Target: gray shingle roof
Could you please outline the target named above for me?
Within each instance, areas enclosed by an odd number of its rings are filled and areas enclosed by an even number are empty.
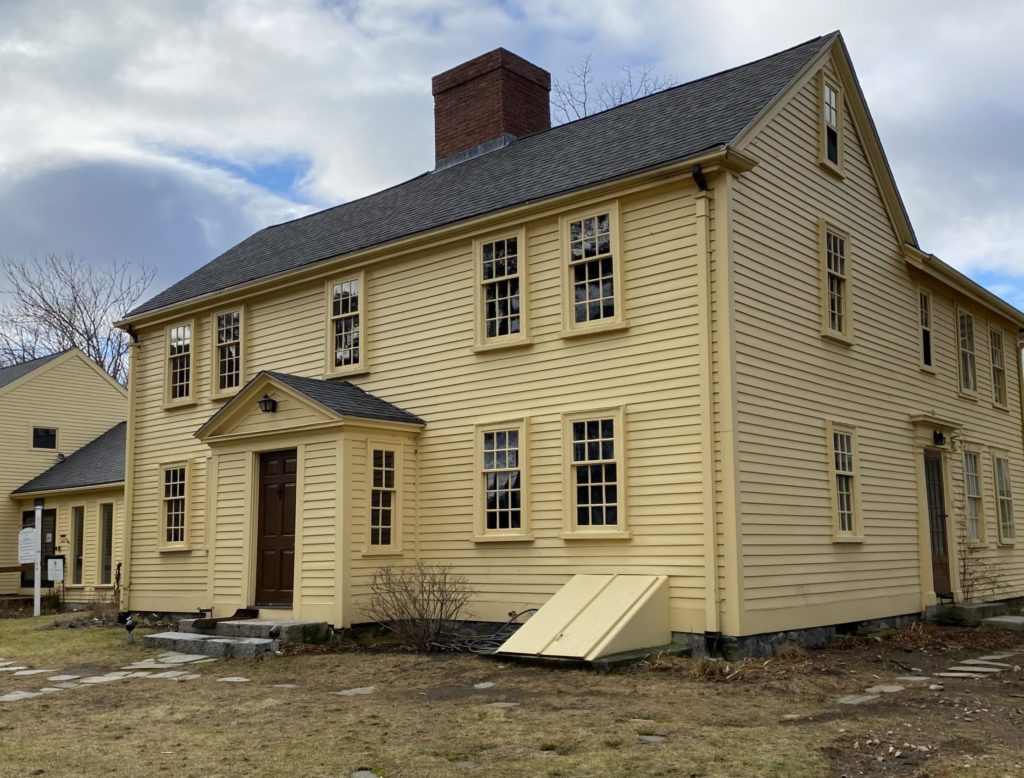
[[[425,425],[424,421],[415,415],[404,410],[367,392],[355,385],[345,381],[328,381],[302,377],[284,373],[266,371],[266,374],[316,402],[343,416]]]
[[[68,352],[63,351],[57,353],[6,367],[0,367],[0,389],[41,367]]]
[[[585,118],[520,139],[503,148],[444,169],[429,172],[395,187],[289,222],[265,228],[130,312],[129,317],[398,239],[522,204],[597,184],[670,163],[730,143],[811,60],[837,36],[835,32],[749,64],[684,84]]]
[[[116,484],[124,482],[126,422],[121,422],[16,490],[13,494],[69,489],[108,484]]]

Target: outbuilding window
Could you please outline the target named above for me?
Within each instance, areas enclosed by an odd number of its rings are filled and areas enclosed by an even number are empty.
[[[113,532],[113,511],[114,507],[112,503],[102,503],[100,507],[100,543],[99,566],[99,577],[98,584],[103,585],[108,585],[112,583]]]
[[[81,585],[83,581],[83,573],[84,523],[85,511],[84,506],[73,506],[72,511],[72,518],[71,541],[72,545],[71,574],[71,585]]]

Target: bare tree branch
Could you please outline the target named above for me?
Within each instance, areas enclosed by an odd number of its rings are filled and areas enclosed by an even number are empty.
[[[592,64],[592,55],[588,53],[578,65],[571,67],[565,80],[554,80],[552,87],[551,103],[556,123],[563,123],[582,118],[595,112],[608,109],[667,88],[673,84],[672,80],[657,74],[655,66],[648,64],[637,67],[627,66],[621,67],[619,79],[599,83],[595,88]]]
[[[85,264],[71,252],[62,256],[51,254],[26,260],[0,259],[0,276],[6,288],[0,290],[9,298],[0,308],[0,366],[36,358],[75,347],[79,348],[123,385],[127,380],[129,345],[127,335],[113,326],[141,297],[155,276],[155,269],[118,261],[102,268]]]

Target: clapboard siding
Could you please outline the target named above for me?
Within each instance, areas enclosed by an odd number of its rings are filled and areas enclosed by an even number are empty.
[[[912,415],[930,413],[962,422],[966,439],[1010,452],[1015,496],[1024,494],[1018,367],[1013,326],[1005,321],[1009,410],[995,409],[989,401],[988,319],[998,317],[967,303],[976,317],[980,393],[976,402],[958,396],[953,305],[966,303],[949,290],[932,286],[935,375],[918,368],[917,281],[907,269],[850,112],[844,109],[845,175],[842,181],[818,168],[817,79],[810,79],[751,143],[750,151],[760,162],[754,171],[737,179],[734,192],[735,332],[744,598],[749,612],[770,611],[778,629],[808,626],[825,611],[833,622],[852,621],[850,614],[891,615],[890,602],[920,598],[919,557],[919,511]],[[859,440],[859,467],[865,541],[859,545],[833,544],[825,422],[830,419],[856,426]],[[821,337],[818,219],[823,218],[850,232],[849,260],[852,268],[853,346],[835,344]],[[1017,595],[1024,593],[1024,554],[992,543],[980,555],[1000,566],[1005,582]],[[953,505],[946,506],[955,525],[964,522],[961,451],[949,455]],[[991,460],[984,456],[989,538],[995,538]]]

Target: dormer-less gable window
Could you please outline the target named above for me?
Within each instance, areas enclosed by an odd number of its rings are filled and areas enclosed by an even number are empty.
[[[822,165],[833,172],[841,174],[843,166],[842,93],[840,88],[823,74],[820,81],[820,161]]]
[[[364,273],[357,273],[329,282],[327,286],[328,306],[328,353],[327,368],[329,374],[351,374],[365,370],[366,354],[365,323],[366,305]]]
[[[822,314],[822,335],[846,343],[852,342],[853,329],[852,314],[850,235],[822,219],[820,225],[820,242]]]

